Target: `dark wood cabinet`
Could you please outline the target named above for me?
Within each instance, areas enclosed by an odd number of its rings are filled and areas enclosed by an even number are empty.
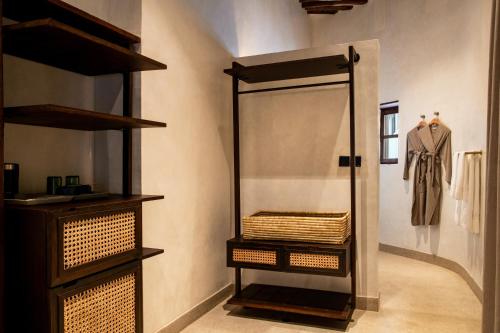
[[[6,249],[7,267],[8,332],[94,332],[83,328],[103,325],[99,332],[115,332],[106,328],[119,327],[119,319],[110,317],[114,312],[123,314],[123,327],[132,327],[129,321],[134,317],[134,326],[139,333],[142,326],[141,315],[137,314],[132,317],[129,313],[130,303],[134,300],[133,308],[140,312],[142,294],[140,270],[143,254],[141,230],[141,202],[140,197],[125,198],[121,200],[116,199],[83,202],[76,204],[66,204],[25,207],[18,206],[8,207],[6,217],[7,245]],[[19,308],[23,309],[23,317],[19,318]],[[103,310],[108,306],[114,309],[109,312]],[[128,282],[123,281],[122,276],[128,276]],[[116,332],[132,332],[129,330],[117,330]],[[133,284],[135,289],[132,295],[130,289]],[[96,300],[88,300],[94,296]]]

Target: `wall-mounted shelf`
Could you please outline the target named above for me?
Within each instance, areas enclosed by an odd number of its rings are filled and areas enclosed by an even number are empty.
[[[348,74],[348,66],[349,62],[344,55],[330,56],[297,60],[250,66],[244,66],[239,64],[234,68],[224,70],[224,73],[232,76],[237,75],[238,79],[247,83],[254,83],[274,81],[305,78],[329,75],[344,74]]]
[[[142,260],[156,256],[164,253],[164,250],[162,249],[150,248],[142,248],[142,253],[141,258]]]
[[[352,312],[351,303],[351,295],[347,294],[328,291],[296,288],[258,284],[252,284],[242,290],[241,293],[234,296],[227,302],[229,304],[258,309],[270,310],[314,316],[332,319],[343,320],[348,320]]]
[[[165,123],[122,116],[84,110],[49,104],[50,105],[38,105],[14,107],[9,107],[4,109],[5,122],[10,123],[38,126],[68,129],[91,131],[108,130],[119,130],[127,128],[143,128],[166,127]]]
[[[128,196],[119,194],[111,194],[106,198],[91,200],[73,201],[69,202],[41,205],[26,206],[22,205],[9,205],[9,209],[16,209],[36,211],[43,211],[51,213],[71,212],[75,212],[97,210],[103,207],[114,205],[122,205],[135,204],[150,201],[160,200],[164,199],[164,195],[132,195]]]
[[[42,19],[4,26],[3,31],[4,52],[11,55],[56,67],[78,73],[91,76],[118,73],[167,69],[166,65],[123,47],[92,35],[52,19]]]
[[[120,45],[128,47],[131,44],[140,43],[141,39],[137,36],[132,34],[109,23],[85,12],[61,0],[3,0],[4,16],[16,21],[27,21],[50,17],[96,36]]]

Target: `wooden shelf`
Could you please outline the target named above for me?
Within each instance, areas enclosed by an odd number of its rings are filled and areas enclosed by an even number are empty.
[[[5,122],[10,123],[38,126],[89,131],[110,130],[116,130],[136,128],[143,128],[166,127],[165,123],[146,120],[103,113],[72,108],[54,105],[34,105],[30,106],[10,107],[4,109],[5,117]]]
[[[106,198],[91,200],[73,201],[64,203],[60,203],[41,205],[26,206],[22,205],[8,205],[7,209],[14,209],[36,211],[42,211],[50,213],[75,212],[86,211],[95,211],[106,206],[114,206],[122,204],[124,205],[164,199],[164,195],[136,195],[126,196],[118,194],[111,194]]]
[[[250,308],[269,310],[321,317],[326,318],[340,320],[349,320],[352,314],[351,301],[351,295],[349,294],[327,291],[287,287],[256,284],[252,284],[242,290],[240,294],[233,297],[227,302],[228,304],[242,306]]]
[[[98,37],[123,46],[128,47],[132,44],[140,43],[141,39],[137,36],[130,33],[107,22],[83,11],[61,0],[3,0],[3,8],[4,16],[16,21],[27,21],[49,17],[89,33]]]
[[[4,52],[11,55],[56,67],[78,73],[91,76],[118,73],[167,69],[166,65],[137,53],[128,49],[69,26],[52,19],[41,19],[38,20],[4,26],[3,31]]]
[[[163,249],[150,248],[142,248],[142,252],[141,259],[145,259],[165,253]]]
[[[235,75],[241,80],[247,83],[254,83],[294,79],[340,74],[344,74],[348,73],[348,59],[343,55],[330,56],[298,60],[251,66],[238,66],[235,74],[232,69],[227,69],[223,72],[231,76]]]

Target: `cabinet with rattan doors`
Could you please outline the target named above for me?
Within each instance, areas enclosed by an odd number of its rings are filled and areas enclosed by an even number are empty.
[[[14,206],[7,208],[7,251],[8,285],[13,287],[7,290],[9,331],[30,332],[142,332],[142,312],[141,261],[145,256],[152,255],[151,250],[142,248],[141,223],[142,201],[151,198],[142,196],[112,197],[105,200],[28,207]],[[25,318],[16,318],[21,307]],[[94,330],[98,326],[103,329]]]

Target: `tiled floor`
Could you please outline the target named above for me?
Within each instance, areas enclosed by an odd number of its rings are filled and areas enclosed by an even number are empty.
[[[469,333],[480,332],[481,305],[467,285],[457,274],[442,268],[421,262],[385,253],[380,253],[379,271],[380,275],[381,308],[380,312],[356,311],[354,317],[355,321],[349,325],[347,332],[386,333],[414,333],[418,332],[431,333]],[[221,304],[185,329],[182,333],[307,333],[332,332],[326,329],[294,325],[281,322],[244,318],[237,316],[230,316]]]

